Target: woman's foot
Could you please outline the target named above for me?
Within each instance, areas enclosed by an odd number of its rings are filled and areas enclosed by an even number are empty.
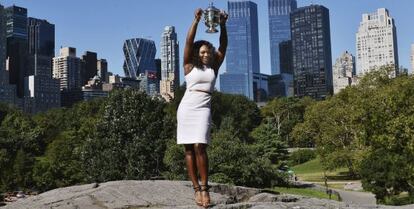
[[[201,190],[200,188],[202,200],[202,205],[204,208],[208,208],[210,205],[210,199],[209,190],[210,186],[208,185],[201,185]]]
[[[200,186],[195,186],[194,188],[193,186],[195,193],[195,201],[198,206],[203,206],[202,198],[201,194],[201,190]]]

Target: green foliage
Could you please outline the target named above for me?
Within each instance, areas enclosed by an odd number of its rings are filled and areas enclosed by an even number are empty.
[[[38,188],[45,190],[72,185],[85,182],[85,175],[82,169],[80,148],[84,140],[81,138],[77,137],[75,132],[65,131],[58,135],[48,146],[44,157],[37,160],[34,169],[34,179]]]
[[[235,134],[242,140],[249,141],[249,133],[256,127],[260,124],[261,120],[260,111],[255,103],[246,98],[245,96],[237,95],[224,94],[219,92],[214,92],[212,96],[212,132],[214,133],[221,125],[223,119],[227,117],[232,119],[231,126],[236,130]]]
[[[34,163],[34,155],[38,154],[40,150],[41,141],[39,137],[39,133],[30,117],[25,115],[19,111],[12,111],[7,113],[2,122],[0,128],[0,190],[4,191],[16,188],[26,188],[32,186],[31,174],[31,170]]]
[[[377,199],[380,203],[386,198],[397,195],[404,191],[407,191],[411,188],[406,179],[406,178],[413,175],[411,170],[406,164],[406,156],[402,155],[398,153],[393,153],[386,149],[377,149],[370,153],[367,158],[364,159],[362,163],[361,169],[362,183],[365,190],[371,191],[375,194]]]
[[[63,187],[86,182],[86,175],[82,166],[81,149],[87,138],[96,132],[96,121],[101,117],[104,104],[104,100],[100,98],[85,102],[78,103],[69,109],[64,108],[58,109],[54,109],[50,111],[36,115],[33,118],[36,123],[42,139],[45,146],[41,148],[43,155],[36,160],[33,170],[33,178],[36,186],[39,190],[43,191],[59,187]]]
[[[280,185],[285,183],[285,178],[282,173],[279,173],[277,169],[277,165],[273,165],[269,158],[270,154],[265,153],[263,146],[256,144],[248,144],[239,139],[235,128],[230,125],[233,124],[232,119],[227,117],[223,119],[221,130],[213,134],[213,138],[211,146],[209,150],[210,168],[211,180],[216,182],[258,187],[268,187],[276,184]]]
[[[7,104],[1,103],[0,101],[0,125],[8,113],[12,112],[13,111],[17,111],[17,110],[11,107]]]
[[[277,128],[277,133],[290,147],[297,146],[305,147],[306,146],[312,146],[312,144],[307,144],[305,140],[300,141],[299,139],[295,141],[292,135],[292,131],[296,124],[303,122],[303,118],[306,108],[314,103],[312,99],[308,97],[300,98],[302,99],[291,97],[280,98],[274,99],[268,102],[268,104],[261,109],[262,116],[264,116],[269,122],[274,124],[275,128]]]
[[[398,206],[412,204],[414,203],[414,197],[408,195],[403,193],[403,194],[398,195],[394,196],[387,197],[383,200],[381,200],[381,204],[390,205],[396,205]]]
[[[277,167],[281,167],[285,164],[288,157],[287,144],[286,142],[282,141],[277,128],[275,125],[265,120],[262,124],[252,131],[251,135],[255,140],[255,144],[259,151],[258,155],[265,157],[270,160],[273,165],[277,165]]]
[[[168,141],[163,161],[166,167],[166,171],[162,174],[168,179],[175,180],[187,180],[187,174],[185,169],[185,160],[184,155],[185,157],[184,149],[183,145],[179,145],[177,144],[175,139],[173,139]]]
[[[333,170],[343,166],[347,167],[351,175],[361,177],[365,189],[375,193],[379,202],[397,195],[404,191],[413,197],[414,191],[414,141],[414,87],[414,80],[412,76],[403,75],[396,78],[390,78],[391,68],[384,67],[364,76],[358,85],[344,89],[338,94],[324,101],[316,103],[307,109],[304,122],[294,128],[293,135],[297,138],[303,137],[315,142],[324,168],[328,170]]]
[[[298,165],[309,161],[316,158],[316,152],[315,150],[307,149],[301,149],[294,152],[290,153],[289,160],[289,165],[292,166]]]
[[[153,176],[158,176],[163,168],[163,160],[167,139],[174,135],[172,120],[168,118],[164,112],[165,104],[159,100],[153,99],[144,93],[132,90],[114,91],[108,98],[101,120],[97,122],[96,134],[90,137],[85,144],[83,153],[84,167],[90,180],[99,182],[106,181],[124,179],[148,179]]]

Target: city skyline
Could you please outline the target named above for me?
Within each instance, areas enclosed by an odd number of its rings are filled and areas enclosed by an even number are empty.
[[[180,44],[180,65],[181,83],[184,79],[181,64],[185,37],[189,26],[194,16],[194,10],[198,7],[205,9],[210,1],[197,1],[183,0],[174,5],[165,0],[151,1],[147,0],[137,1],[126,0],[122,1],[89,1],[85,2],[76,0],[69,2],[55,2],[51,0],[36,1],[18,0],[4,0],[0,3],[5,7],[14,5],[27,8],[29,17],[35,17],[39,19],[45,19],[56,26],[56,42],[55,55],[57,55],[60,47],[74,47],[80,51],[95,51],[108,61],[108,70],[116,74],[123,75],[122,65],[123,61],[122,43],[127,39],[134,38],[149,38],[155,42],[157,50],[156,58],[160,58],[160,44],[162,32],[165,26],[170,25],[176,27],[178,39]],[[414,40],[414,28],[410,26],[409,21],[413,15],[410,10],[414,5],[414,1],[406,0],[400,0],[398,5],[393,0],[370,1],[358,2],[358,5],[349,6],[349,2],[322,0],[298,0],[298,7],[308,6],[312,3],[322,5],[328,8],[330,13],[332,52],[332,62],[345,51],[356,54],[355,45],[355,34],[357,30],[363,13],[374,11],[379,8],[385,8],[389,10],[396,23],[398,40],[399,64],[410,70],[410,48]],[[268,2],[263,0],[253,0],[258,6],[260,58],[261,73],[270,74],[270,59],[268,15]],[[204,32],[204,25],[200,25],[196,39],[205,39],[212,42],[216,47],[218,44],[218,34],[209,35]],[[227,1],[215,0],[214,5],[218,8],[227,10]],[[225,64],[220,68],[220,74],[225,71]]]

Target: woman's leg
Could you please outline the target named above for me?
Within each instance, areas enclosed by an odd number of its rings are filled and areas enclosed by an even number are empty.
[[[203,199],[203,206],[207,208],[210,204],[210,198],[208,190],[208,158],[206,148],[207,148],[207,144],[195,144],[194,146],[195,154],[196,158],[197,168],[200,174],[201,182],[201,195]]]
[[[196,204],[201,205],[202,205],[201,197],[200,186],[198,181],[197,172],[196,160],[194,147],[193,144],[185,144],[185,158],[188,175],[191,181],[192,181],[193,187],[195,191]]]
[[[206,150],[207,146],[206,144],[194,144],[195,155],[198,172],[199,172],[201,180],[201,184],[203,185],[207,185],[208,181],[208,158]]]

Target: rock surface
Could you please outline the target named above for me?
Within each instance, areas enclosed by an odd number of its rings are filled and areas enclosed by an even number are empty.
[[[178,208],[187,209],[200,207],[196,206],[194,200],[194,192],[190,182],[184,181],[160,181],[116,181],[97,184],[90,184],[56,189],[12,203],[2,208],[3,209],[68,209],[132,209],[145,208],[156,209]],[[405,209],[414,208],[414,205],[395,207],[372,205],[351,205],[346,203],[329,200],[310,198],[292,195],[269,193],[264,190],[242,187],[231,186],[219,184],[212,184],[210,191],[213,206],[211,208],[220,209],[269,209],[273,208],[290,209],[358,209],[366,208],[371,209],[377,208],[384,209]]]

